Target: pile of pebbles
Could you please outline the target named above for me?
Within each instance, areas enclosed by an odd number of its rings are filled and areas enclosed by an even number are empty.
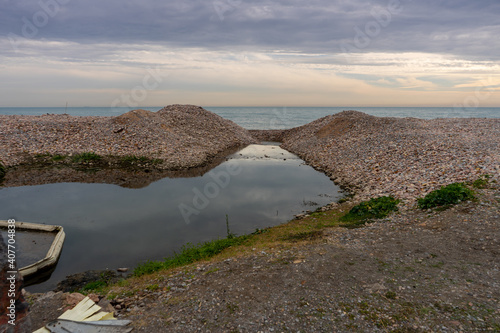
[[[255,142],[249,132],[236,124],[200,107],[191,105],[170,105],[156,112],[141,110],[134,110],[116,117],[78,117],[66,115],[50,115],[36,116],[10,115],[0,116],[0,162],[7,166],[11,166],[27,163],[32,157],[40,154],[61,155],[73,155],[86,152],[92,152],[102,156],[133,156],[164,160],[158,167],[162,169],[177,169],[188,168],[204,165],[219,154],[227,150]]]
[[[488,174],[498,181],[500,173],[500,119],[457,118],[425,120],[413,118],[381,118],[354,111],[346,111],[322,118],[303,126],[285,131],[283,135],[283,148],[297,154],[309,164],[330,176],[336,183],[349,189],[355,194],[354,201],[365,200],[372,197],[391,195],[408,202],[444,185],[456,182],[472,181],[483,175]]]
[[[87,152],[93,152],[102,156],[135,156],[163,160],[158,169],[185,169],[205,165],[228,150],[254,143],[259,140],[278,140],[283,142],[282,147],[299,156],[312,166],[324,172],[338,184],[356,194],[354,201],[380,196],[391,195],[408,202],[444,185],[455,182],[472,181],[483,175],[488,174],[498,181],[500,172],[500,119],[456,118],[425,120],[413,118],[381,118],[354,111],[346,111],[319,119],[306,125],[288,130],[270,131],[249,131],[198,106],[186,105],[172,105],[155,112],[138,109],[116,117],[77,117],[66,115],[22,116],[18,115],[0,116],[0,162],[6,166],[13,166],[29,162],[30,158],[39,154],[60,155],[72,155]]]

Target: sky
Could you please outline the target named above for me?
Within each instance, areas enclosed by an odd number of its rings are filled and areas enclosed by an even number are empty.
[[[45,107],[84,106],[163,106],[171,104],[190,104],[210,106],[433,106],[500,107],[500,1],[496,0],[252,0],[84,0],[0,0],[0,107],[41,106]]]

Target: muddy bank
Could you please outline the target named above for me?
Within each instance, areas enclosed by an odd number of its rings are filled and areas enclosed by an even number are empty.
[[[79,154],[92,153],[100,156],[100,160],[112,165],[117,158],[147,159],[154,162],[154,168],[160,170],[173,170],[194,168],[208,164],[218,156],[229,149],[249,144],[255,141],[249,132],[234,123],[200,107],[189,105],[172,105],[155,112],[135,110],[116,117],[77,117],[66,115],[22,116],[0,116],[0,161],[6,168],[25,164],[32,165],[34,160],[49,156],[55,163],[66,158],[74,160]],[[98,162],[90,156],[90,164]]]

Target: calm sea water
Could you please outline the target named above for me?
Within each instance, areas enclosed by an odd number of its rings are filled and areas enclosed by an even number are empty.
[[[443,118],[500,118],[500,108],[457,108],[451,107],[447,108],[441,107],[283,107],[279,108],[275,107],[204,107],[207,109],[248,129],[279,129],[290,128],[303,125],[325,116],[348,110],[357,110],[371,115],[385,117],[412,117],[424,119]],[[137,108],[118,107],[114,108],[106,107],[59,107],[42,107],[38,108],[20,107],[0,107],[0,114],[41,115],[49,113],[56,114],[66,113],[77,116],[116,116]],[[146,110],[155,111],[161,109],[161,107],[139,107]]]

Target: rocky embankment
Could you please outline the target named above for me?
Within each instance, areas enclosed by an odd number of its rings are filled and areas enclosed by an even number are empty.
[[[298,155],[309,164],[327,174],[337,183],[350,189],[358,200],[386,195],[392,195],[400,199],[409,201],[449,183],[475,180],[481,175],[488,174],[499,181],[500,169],[500,119],[474,119],[462,118],[425,120],[413,118],[383,118],[371,116],[357,111],[347,111],[322,118],[301,127],[280,132],[276,131],[257,134],[262,138],[281,138],[283,148]]]
[[[0,116],[0,163],[7,167],[7,172],[4,186],[35,185],[49,182],[68,181],[106,182],[132,187],[140,187],[154,180],[177,175],[165,171],[199,168],[193,175],[203,173],[207,166],[212,167],[219,162],[230,152],[256,141],[249,132],[234,123],[200,107],[189,105],[170,105],[156,112],[141,110],[135,110],[116,117],[78,117],[66,115],[24,116],[17,115]],[[84,153],[95,153],[99,159],[94,159],[75,161],[75,157]],[[78,169],[82,166],[98,169],[94,174],[90,175]],[[58,168],[49,168],[53,166],[70,166],[77,170]],[[127,169],[135,171],[127,175]],[[138,175],[137,170],[146,172]],[[178,176],[186,176],[185,171]]]
[[[234,123],[200,107],[189,105],[170,105],[156,112],[141,110],[135,110],[116,117],[78,117],[66,115],[25,116],[17,115],[0,116],[0,160],[7,167],[31,162],[33,157],[40,155],[55,155],[70,156],[82,153],[91,152],[103,156],[134,156],[162,160],[158,167],[164,169],[178,169],[196,167],[204,164],[218,154],[234,147],[241,146],[254,142],[253,137],[244,129]]]

